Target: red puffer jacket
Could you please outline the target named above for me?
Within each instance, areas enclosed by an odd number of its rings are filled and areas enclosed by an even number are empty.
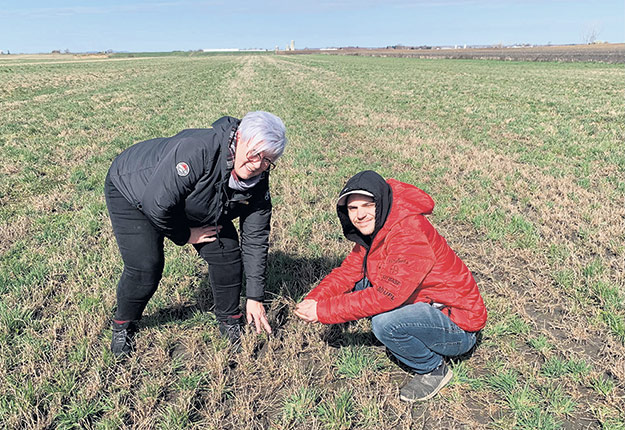
[[[367,255],[367,247],[357,243],[341,265],[324,278],[320,283],[306,298],[316,300],[319,321],[328,324],[340,323],[376,315],[409,304],[419,302],[436,303],[443,306],[442,310],[461,328],[467,331],[478,331],[485,326],[487,315],[485,306],[471,272],[424,215],[432,212],[435,204],[428,194],[412,185],[389,179],[388,183],[392,190],[392,204],[386,221],[374,237]],[[363,278],[363,264],[366,257],[366,274],[373,287],[353,292],[354,284]]]

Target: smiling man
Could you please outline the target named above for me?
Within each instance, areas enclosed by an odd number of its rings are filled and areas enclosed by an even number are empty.
[[[262,330],[271,332],[263,304],[265,277],[272,206],[269,190],[269,172],[283,152],[286,144],[285,127],[280,118],[267,112],[249,112],[241,120],[227,116],[215,121],[210,128],[184,130],[172,137],[152,139],[135,144],[124,151],[113,161],[105,181],[105,196],[113,229],[124,264],[123,272],[117,286],[117,309],[112,322],[111,351],[118,356],[132,352],[136,324],[157,287],[162,275],[164,263],[164,237],[179,245],[192,244],[207,264],[220,333],[236,345],[239,341],[243,316],[239,306],[243,268],[246,276],[246,317],[259,334]],[[233,223],[234,218],[240,219],[241,243]]]
[[[373,333],[399,361],[412,370],[415,375],[400,391],[400,398],[405,401],[422,401],[432,398],[452,378],[452,372],[445,363],[444,357],[461,355],[467,352],[476,344],[476,333],[485,326],[487,315],[481,295],[470,271],[425,217],[433,211],[434,203],[430,196],[415,186],[390,179],[386,181],[374,171],[363,171],[351,178],[342,190],[337,201],[337,212],[346,238],[356,243],[340,267],[332,271],[296,308],[295,314],[307,322],[333,324],[371,317]]]

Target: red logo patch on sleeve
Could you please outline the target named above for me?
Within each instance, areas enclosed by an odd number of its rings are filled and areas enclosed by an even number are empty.
[[[176,166],[176,170],[178,175],[184,177],[188,175],[190,170],[190,169],[187,163],[183,162],[179,162]]]

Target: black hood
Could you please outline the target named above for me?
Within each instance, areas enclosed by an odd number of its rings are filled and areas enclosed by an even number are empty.
[[[363,190],[373,195],[373,199],[376,205],[375,218],[375,227],[373,233],[369,236],[363,236],[350,221],[347,211],[347,207],[344,200],[342,205],[337,204],[337,213],[343,229],[343,233],[348,240],[355,242],[369,248],[375,236],[383,226],[390,212],[392,203],[392,190],[384,178],[374,171],[368,170],[358,173],[348,180],[346,184],[340,192],[339,197],[343,196],[352,191]]]

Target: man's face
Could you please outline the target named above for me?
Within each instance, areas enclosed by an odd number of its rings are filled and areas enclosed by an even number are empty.
[[[360,194],[354,194],[347,197],[347,209],[349,218],[352,223],[363,235],[367,236],[372,234],[375,228],[375,212],[376,206],[372,197],[367,196]]]

